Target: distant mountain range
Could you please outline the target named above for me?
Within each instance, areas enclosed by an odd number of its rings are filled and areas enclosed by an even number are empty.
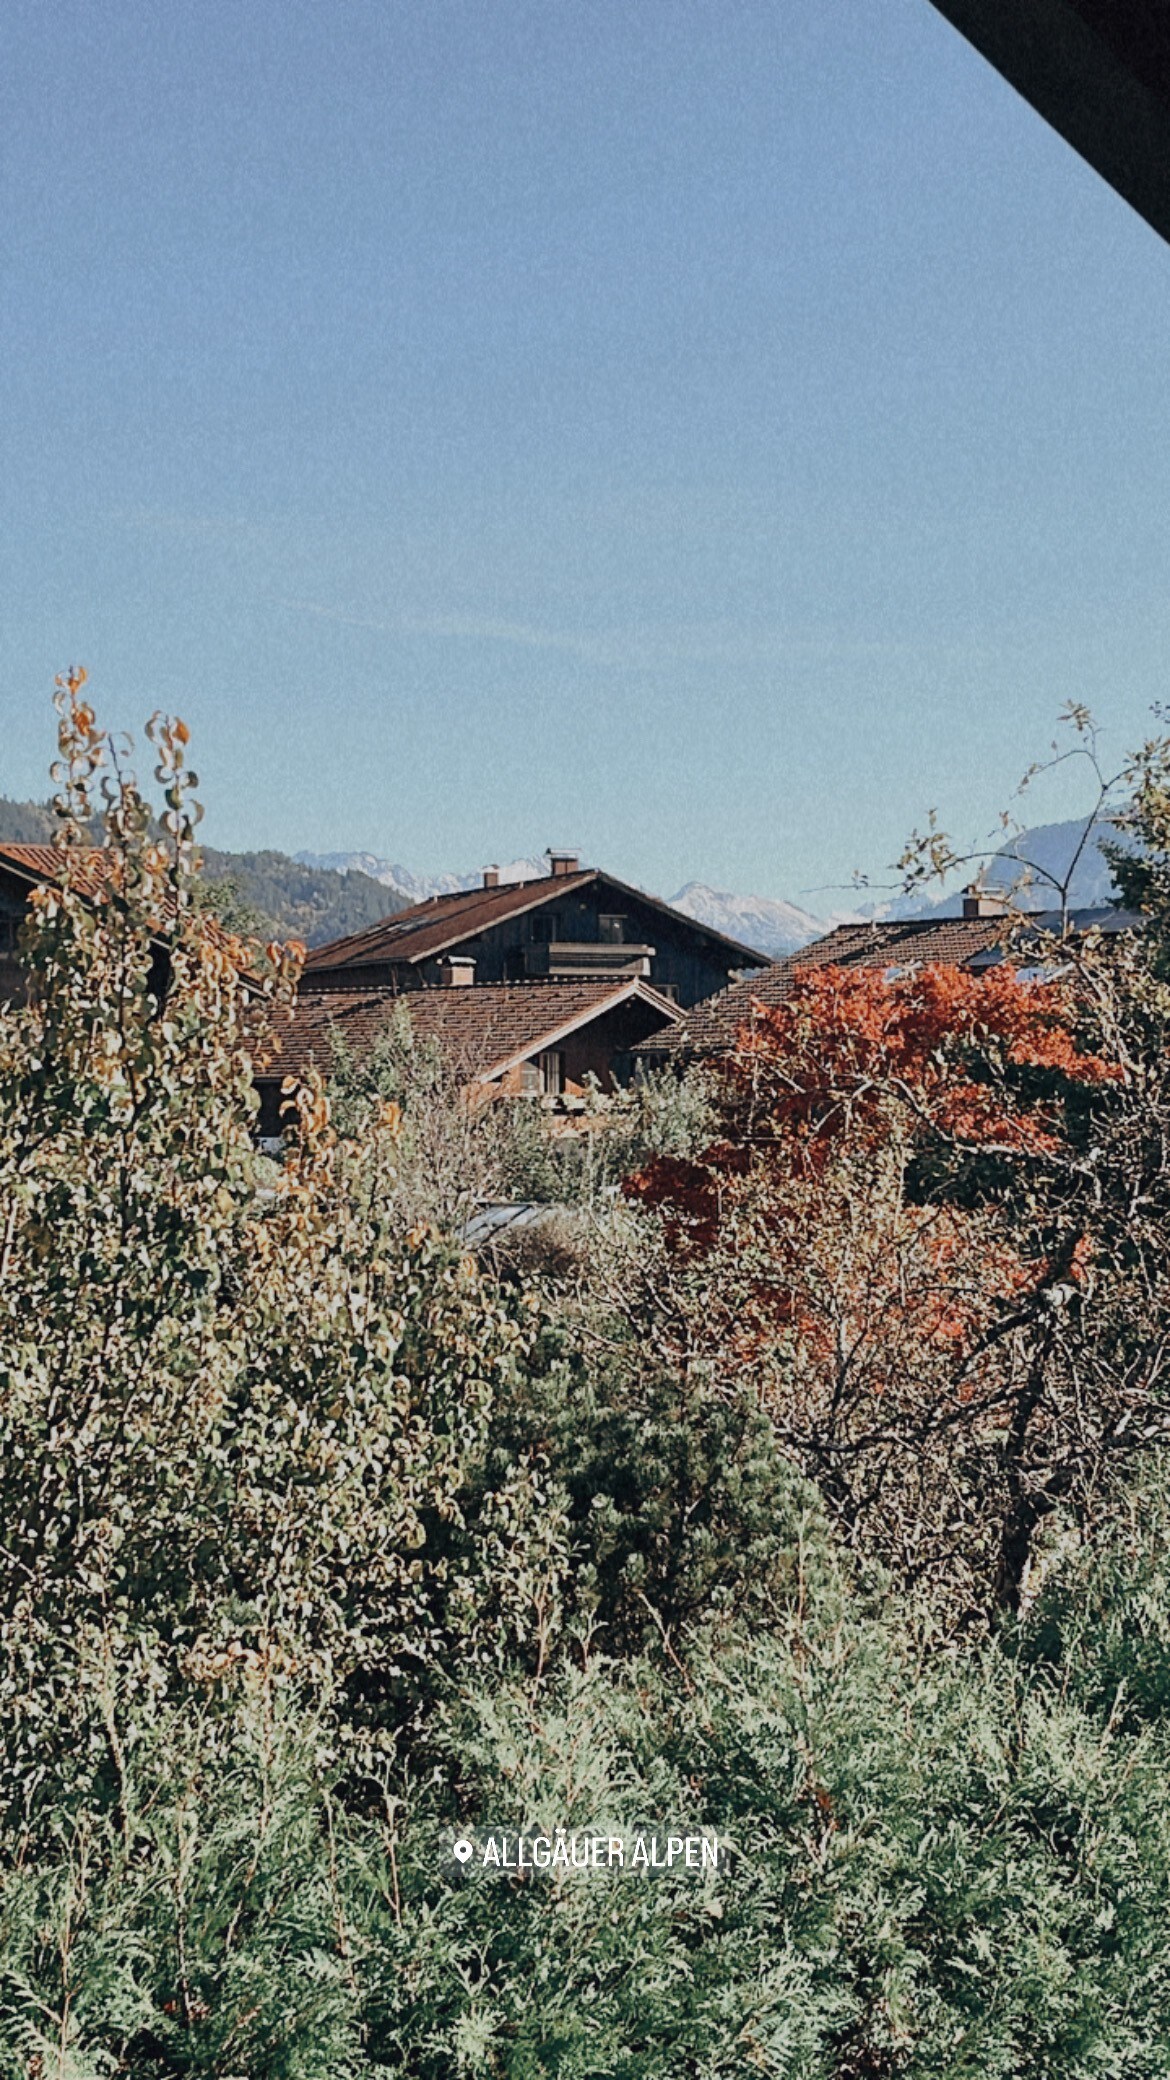
[[[989,888],[1012,893],[1015,906],[1032,912],[1059,908],[1059,891],[1082,840],[1086,842],[1073,870],[1069,890],[1070,908],[1089,909],[1108,904],[1118,895],[1111,868],[1102,848],[1103,843],[1124,843],[1123,834],[1107,821],[1089,830],[1089,819],[1078,819],[1031,828],[1011,837],[984,863],[983,880]],[[931,900],[923,891],[888,902],[858,906],[861,915],[882,917],[955,916],[961,914],[962,890]],[[975,878],[974,865],[967,879]]]
[[[719,890],[694,879],[667,899],[677,909],[775,960],[802,948],[838,924],[866,917],[950,916],[961,913],[962,890],[935,898],[925,891],[887,901],[867,901],[820,916],[784,899]],[[1006,839],[998,854],[985,862],[983,878],[989,887],[1016,891],[1016,902],[1033,911],[1054,908],[1059,900],[1057,889],[1087,828],[1087,819],[1038,826]],[[316,870],[358,874],[381,885],[402,904],[480,885],[481,871],[426,876],[367,852],[300,853],[296,860]],[[1111,871],[1100,841],[1118,835],[1110,826],[1091,831],[1073,876],[1069,897],[1074,908],[1092,908],[1109,902],[1115,894]],[[522,857],[499,867],[502,882],[542,877],[548,870],[544,857]]]
[[[706,925],[776,960],[822,936],[835,920],[822,919],[783,899],[754,896],[739,896],[692,880],[670,899],[673,906]]]
[[[299,938],[311,947],[365,927],[414,903],[479,885],[482,871],[424,875],[368,852],[299,853],[293,857],[274,851],[235,853],[204,846],[206,874],[229,921],[262,937]],[[800,949],[840,922],[858,918],[959,915],[961,891],[933,900],[923,893],[819,916],[781,898],[732,893],[692,879],[668,899],[678,910],[775,960]],[[1060,882],[1087,827],[1084,819],[1036,827],[1011,838],[986,865],[984,879],[993,888],[1016,888],[1016,900],[1033,909],[1053,908],[1058,899],[1050,881],[1034,873],[1029,881],[1027,861]],[[1072,879],[1072,907],[1091,908],[1109,902],[1116,892],[1100,842],[1116,835],[1108,826],[1090,833]],[[50,804],[0,799],[0,842],[53,842],[57,823]],[[546,858],[519,857],[499,867],[502,882],[539,878],[547,872]]]
[[[207,880],[217,900],[212,904],[233,927],[266,939],[300,939],[311,947],[368,926],[415,899],[389,889],[361,872],[315,868],[274,850],[234,853],[204,845],[202,849]],[[0,798],[0,842],[50,844],[57,840],[58,822],[51,804]]]
[[[320,854],[301,850],[295,856],[296,861],[312,869],[344,874],[356,872],[375,881],[403,900],[395,908],[422,902],[434,896],[459,892],[480,886],[482,870],[458,874],[419,875],[403,865],[384,860],[369,852],[336,852]],[[509,883],[544,877],[548,871],[547,857],[518,858],[498,868],[501,881]]]

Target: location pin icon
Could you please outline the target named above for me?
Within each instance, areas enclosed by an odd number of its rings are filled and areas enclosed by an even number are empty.
[[[453,1846],[453,1853],[456,1859],[462,1864],[466,1863],[471,1857],[473,1853],[473,1844],[465,1838],[456,1841]]]

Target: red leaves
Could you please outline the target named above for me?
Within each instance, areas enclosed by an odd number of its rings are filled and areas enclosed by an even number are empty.
[[[745,1175],[750,1165],[750,1151],[729,1142],[709,1148],[699,1161],[663,1155],[626,1180],[623,1188],[627,1198],[664,1209],[672,1209],[679,1218],[667,1218],[668,1232],[677,1243],[685,1230],[692,1243],[702,1250],[714,1246],[725,1210],[727,1184]]]
[[[865,1165],[897,1142],[903,1164],[930,1148],[939,1157],[965,1163],[971,1156],[1046,1158],[1059,1151],[1064,1127],[1063,1101],[1079,1088],[1097,1088],[1121,1077],[1119,1067],[1077,1046],[1070,995],[1059,982],[1028,982],[1005,964],[980,975],[936,964],[908,976],[889,976],[875,968],[808,967],[796,973],[788,1000],[774,1008],[757,1007],[722,1075],[722,1137],[696,1160],[660,1158],[626,1183],[627,1195],[662,1210],[673,1242],[704,1252],[715,1245],[732,1207],[743,1205],[745,1187],[764,1187],[779,1227],[798,1184],[816,1186],[839,1155]],[[961,1337],[959,1317],[939,1318],[934,1335]],[[1015,1272],[1004,1264],[1004,1283],[1010,1289]]]
[[[1055,1147],[1053,1091],[1029,1092],[1017,1071],[1033,1070],[1058,1083],[1099,1085],[1121,1076],[1118,1067],[1077,1049],[1067,995],[1059,983],[1026,983],[1006,964],[981,975],[936,964],[911,977],[887,978],[879,969],[811,967],[798,972],[786,1003],[757,1013],[742,1033],[729,1080],[735,1106],[780,1136],[883,1133],[882,1120],[892,1099],[956,1142],[1038,1151]]]

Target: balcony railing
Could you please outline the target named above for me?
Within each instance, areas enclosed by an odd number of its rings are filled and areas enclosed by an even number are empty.
[[[654,946],[605,942],[553,942],[545,944],[533,944],[525,948],[526,972],[530,977],[556,979],[650,977]]]

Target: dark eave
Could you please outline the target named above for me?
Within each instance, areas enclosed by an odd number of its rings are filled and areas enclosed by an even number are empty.
[[[1164,239],[1170,240],[1170,0],[932,0],[937,9],[1031,105]]]

